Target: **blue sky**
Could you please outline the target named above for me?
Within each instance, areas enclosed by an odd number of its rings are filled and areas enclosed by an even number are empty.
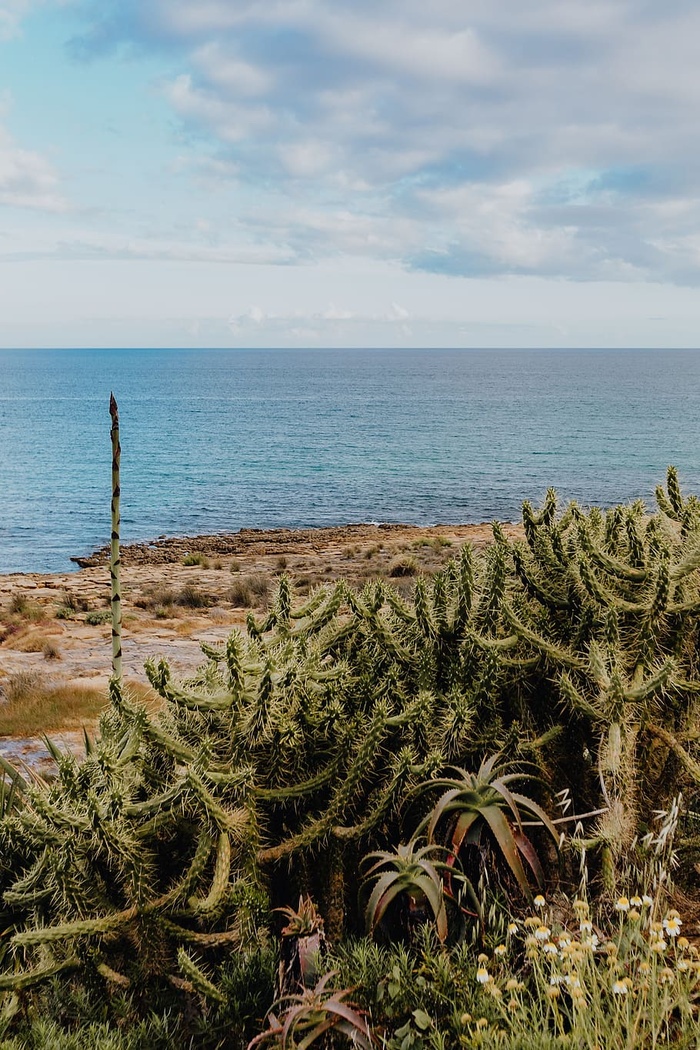
[[[325,0],[0,0],[0,346],[696,346],[700,341],[700,66],[700,6],[693,0]]]

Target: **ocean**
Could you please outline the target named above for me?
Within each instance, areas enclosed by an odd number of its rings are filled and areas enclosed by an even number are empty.
[[[122,446],[122,535],[124,543],[167,535],[230,532],[245,527],[297,527],[364,522],[450,523],[518,519],[523,498],[539,502],[552,484],[564,499],[603,506],[640,497],[650,501],[670,462],[678,466],[685,489],[700,491],[700,351],[260,350],[25,350],[0,352],[0,572],[70,570],[70,555],[84,555],[108,541],[110,530],[110,390],[119,402]]]

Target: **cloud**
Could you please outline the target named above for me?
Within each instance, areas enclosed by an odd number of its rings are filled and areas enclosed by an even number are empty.
[[[696,284],[700,279],[700,145],[695,134],[700,95],[695,42],[700,36],[700,8],[684,0],[650,4],[645,0],[468,0],[382,0],[237,0],[93,0],[84,34],[72,46],[85,58],[119,47],[165,53],[174,71],[158,87],[180,122],[193,157],[189,166],[222,183],[254,189],[258,201],[240,217],[252,237],[291,247],[298,261],[346,253],[395,260],[405,267],[458,275],[518,274],[560,275],[579,280],[654,280]]]
[[[0,125],[0,205],[18,208],[29,208],[52,212],[61,212],[67,210],[67,203],[59,191],[59,182],[58,177],[49,162],[38,153],[21,148],[8,133]]]
[[[30,0],[3,0],[0,3],[0,41],[11,39],[19,34],[21,21],[29,12],[31,8],[38,5]]]
[[[61,260],[67,262],[95,262],[108,260],[195,263],[209,263],[229,266],[233,264],[254,265],[285,265],[293,260],[292,252],[269,245],[257,245],[249,243],[196,244],[182,236],[178,238],[136,236],[128,237],[112,234],[89,235],[82,230],[61,239],[46,242],[45,238],[36,246],[0,251],[0,260],[11,261]],[[0,152],[0,203],[3,203],[2,184],[2,160]]]
[[[75,1],[73,0],[0,0],[0,41],[13,39],[21,34],[21,22],[34,10],[41,7],[63,7]]]
[[[382,345],[401,344],[413,331],[405,324],[410,312],[393,301],[385,311],[359,313],[331,303],[322,310],[267,311],[255,304],[240,312],[231,314],[228,323],[231,334],[242,345],[289,345],[311,343],[328,346],[337,345],[362,345],[368,333],[382,333]]]

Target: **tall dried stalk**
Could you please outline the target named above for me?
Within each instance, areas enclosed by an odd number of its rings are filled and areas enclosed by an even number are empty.
[[[120,466],[121,448],[120,444],[118,406],[112,392],[110,399],[112,459],[111,537],[110,558],[112,628],[112,673],[114,678],[120,682],[122,675],[122,653],[121,630],[122,619],[121,606],[120,561]]]

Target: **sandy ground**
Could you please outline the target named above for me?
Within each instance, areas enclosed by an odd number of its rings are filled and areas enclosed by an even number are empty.
[[[392,576],[408,559],[412,572],[435,572],[465,541],[482,548],[493,539],[490,525],[440,526],[425,528],[396,525],[359,525],[311,530],[244,530],[233,535],[167,539],[122,548],[123,671],[126,682],[147,684],[143,664],[148,657],[167,658],[175,676],[187,677],[203,662],[200,642],[216,643],[226,638],[233,626],[244,624],[248,608],[241,603],[240,591],[249,587],[274,590],[276,576],[285,571],[294,579],[299,600],[319,583],[341,577],[358,582],[380,576]],[[111,666],[110,622],[91,624],[87,619],[108,618],[110,589],[107,553],[103,551],[81,561],[82,567],[73,573],[0,575],[0,703],[18,675],[31,674],[44,686],[62,685],[89,686],[106,690]],[[32,756],[38,750],[36,741],[0,740],[0,754]],[[209,607],[196,609],[187,604],[188,594],[205,595]],[[62,741],[68,746],[77,746],[83,735],[68,727]],[[200,555],[203,565],[183,565],[186,556]],[[398,586],[412,587],[411,577],[394,576]],[[508,534],[520,534],[519,526],[505,525]],[[25,611],[17,615],[18,603]]]

